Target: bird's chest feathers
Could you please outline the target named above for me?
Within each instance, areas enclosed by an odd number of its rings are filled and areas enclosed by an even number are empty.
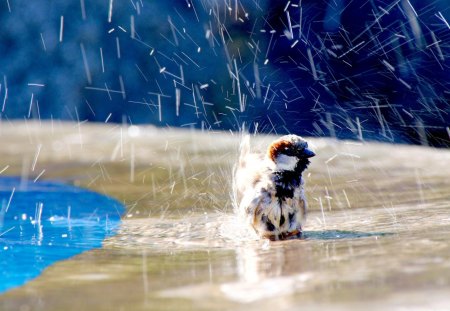
[[[296,195],[298,195],[298,191],[295,191],[300,188],[302,183],[301,176],[298,172],[292,171],[284,171],[275,173],[273,179],[275,186],[275,190],[276,194],[275,195],[280,202],[287,199],[292,199]]]

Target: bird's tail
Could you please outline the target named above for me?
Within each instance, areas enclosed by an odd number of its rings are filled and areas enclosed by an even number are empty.
[[[237,163],[233,166],[232,183],[232,191],[231,195],[233,204],[235,211],[237,211],[240,199],[241,199],[241,193],[239,185],[239,181],[242,177],[242,169],[245,167],[248,160],[247,156],[249,155],[250,151],[250,135],[245,133],[242,137],[239,148],[239,155]]]
[[[248,158],[248,154],[250,153],[250,136],[249,134],[245,134],[242,138],[240,145],[239,152],[239,158],[238,165],[241,167],[245,166],[246,163],[245,163]]]

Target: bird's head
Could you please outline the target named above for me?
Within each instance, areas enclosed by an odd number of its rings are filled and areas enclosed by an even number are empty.
[[[311,162],[308,160],[316,154],[310,149],[309,149],[307,141],[301,137],[296,135],[285,135],[271,143],[268,149],[268,158],[275,163],[275,171],[298,171],[301,173],[307,166]]]

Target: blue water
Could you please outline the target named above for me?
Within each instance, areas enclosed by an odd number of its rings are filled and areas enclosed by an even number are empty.
[[[114,199],[83,189],[56,182],[48,181],[35,182],[29,181],[22,181],[18,178],[0,178],[0,293],[23,284],[36,277],[48,266],[58,261],[63,260],[91,249],[100,247],[104,238],[114,234],[120,221],[120,217],[124,210],[124,206]]]

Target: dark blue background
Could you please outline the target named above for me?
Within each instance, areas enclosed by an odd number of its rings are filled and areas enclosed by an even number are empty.
[[[244,122],[261,131],[292,132],[305,135],[332,136],[430,144],[444,146],[449,144],[450,108],[449,69],[450,5],[446,0],[424,1],[353,1],[345,0],[323,1],[252,1],[230,1],[229,7],[222,1],[179,0],[175,1],[112,1],[111,22],[108,16],[110,1],[36,1],[10,0],[0,2],[0,99],[2,119],[24,118],[61,119],[136,123],[217,129],[239,129]],[[176,88],[180,94],[179,115],[176,110]],[[90,77],[86,73],[83,57],[83,48]],[[244,112],[240,107],[239,90],[245,106]],[[64,27],[60,43],[61,15]],[[288,18],[294,34],[291,39]],[[239,72],[239,89],[235,69]],[[100,49],[103,54],[103,72]]]

